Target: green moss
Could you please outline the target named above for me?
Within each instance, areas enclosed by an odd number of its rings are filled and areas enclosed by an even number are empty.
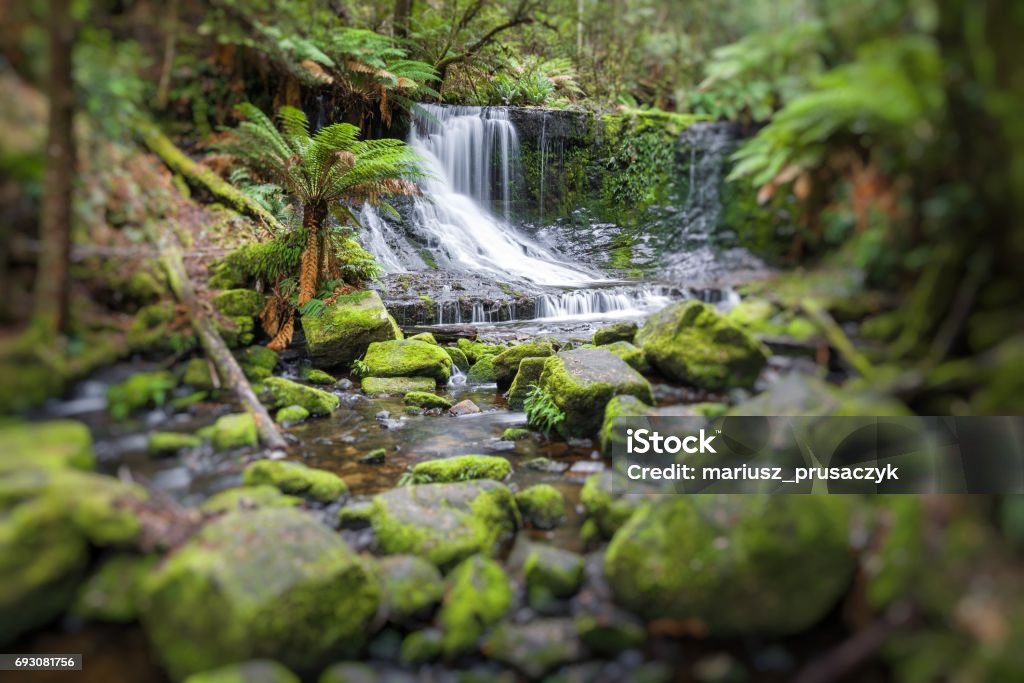
[[[209,671],[194,674],[185,679],[185,683],[300,683],[299,677],[279,663],[267,660],[254,660],[252,661],[232,664]]]
[[[593,345],[598,346],[610,344],[621,341],[632,343],[638,330],[638,325],[634,322],[618,322],[601,328],[595,331],[593,338]]]
[[[471,455],[462,455],[418,463],[412,468],[410,480],[413,484],[458,482],[479,479],[491,479],[500,481],[511,475],[511,466],[507,459],[497,456]]]
[[[428,615],[441,600],[444,594],[444,582],[438,569],[428,561],[414,556],[397,555],[383,558],[377,563],[378,575],[381,581],[383,601],[388,619],[394,623],[402,624],[417,617]]]
[[[310,415],[309,411],[299,405],[293,405],[280,408],[275,417],[276,421],[284,425],[298,424],[306,420]]]
[[[516,495],[516,502],[524,520],[539,529],[549,529],[555,527],[564,519],[566,512],[566,506],[564,498],[559,490],[548,484],[539,484],[520,491]]]
[[[767,361],[768,351],[741,328],[717,313],[709,306],[697,301],[687,301],[671,305],[649,317],[637,335],[636,342],[644,351],[649,362],[665,376],[709,390],[722,390],[736,387],[751,388]]]
[[[186,410],[192,406],[204,401],[211,395],[206,391],[198,391],[170,400],[170,406],[175,411],[181,411]]]
[[[364,354],[372,343],[403,338],[401,332],[385,308],[378,294],[371,289],[338,296],[330,306],[316,316],[308,315],[302,317],[302,325],[306,335],[310,356],[315,367],[330,368],[347,366]]]
[[[236,316],[227,318],[225,323],[218,321],[216,325],[218,332],[228,347],[232,349],[250,345],[255,341],[255,328],[253,318],[245,316]]]
[[[194,435],[174,432],[155,432],[150,434],[148,439],[147,450],[150,455],[155,456],[173,455],[182,450],[198,447],[203,440],[199,437]]]
[[[369,396],[403,395],[412,392],[427,392],[432,391],[437,387],[434,378],[420,377],[398,377],[388,378],[366,377],[361,380],[361,390]]]
[[[17,423],[0,426],[0,443],[5,451],[0,459],[0,473],[17,468],[28,467],[58,470],[68,468],[91,470],[95,465],[91,435],[85,424],[72,420],[54,420],[38,423]]]
[[[263,381],[260,399],[268,408],[277,409],[295,405],[299,405],[305,409],[312,415],[329,415],[338,407],[340,400],[337,396],[322,390],[307,386],[279,377],[272,377]]]
[[[211,441],[215,449],[222,450],[248,446],[256,446],[258,442],[258,434],[254,418],[249,413],[238,413],[219,417],[214,424],[200,430],[197,435],[202,439]]]
[[[498,382],[499,388],[509,387],[519,369],[521,359],[533,357],[547,357],[553,355],[554,351],[551,344],[546,342],[531,342],[512,347],[498,354],[493,357],[493,367],[494,381]]]
[[[268,377],[276,367],[278,360],[278,353],[264,346],[253,346],[234,353],[237,359],[244,369],[249,368],[259,368],[266,371]]]
[[[524,406],[525,401],[531,386],[538,384],[547,358],[541,357],[525,358],[520,362],[518,371],[514,378],[508,393],[508,404],[510,409],[521,410]]]
[[[622,495],[621,488],[616,492],[613,482],[614,473],[607,471],[590,476],[585,482],[580,495],[580,501],[604,538],[611,538],[614,533],[626,523],[642,503],[643,499],[637,496]]]
[[[424,332],[408,337],[408,341],[420,341],[436,345],[438,344],[432,333],[428,332]]]
[[[583,581],[585,564],[583,556],[565,550],[544,544],[530,542],[521,553],[522,569],[526,580],[527,594],[530,604],[538,608],[542,608],[553,600],[569,598],[579,590]]]
[[[69,612],[78,618],[94,621],[129,623],[137,620],[139,604],[142,598],[141,587],[143,581],[158,561],[156,556],[148,555],[144,556],[120,554],[111,557],[103,562],[100,566],[81,586]]]
[[[124,419],[134,413],[144,409],[162,406],[166,401],[170,393],[178,384],[177,380],[171,372],[165,371],[137,373],[121,383],[107,387],[108,412],[117,419]]]
[[[487,557],[475,555],[466,559],[453,570],[448,578],[449,587],[438,615],[438,622],[443,631],[443,650],[447,658],[453,658],[473,650],[486,629],[500,620],[508,610],[512,601],[512,591],[509,579],[500,565]]]
[[[212,299],[213,306],[223,315],[230,317],[245,317],[254,318],[260,315],[264,306],[264,296],[258,292],[248,289],[231,289],[219,293]]]
[[[405,404],[425,408],[438,408],[447,409],[451,407],[452,403],[448,399],[429,392],[412,391],[405,394],[404,399]]]
[[[494,364],[496,356],[490,355],[485,355],[473,364],[467,374],[467,382],[473,384],[481,384],[495,382],[497,379],[497,371]]]
[[[855,562],[848,545],[852,499],[840,496],[666,496],[641,507],[616,533],[605,555],[605,572],[617,602],[647,618],[698,618],[715,635],[780,635],[800,632],[815,624],[833,608],[852,579]]]
[[[307,367],[303,367],[300,372],[300,378],[311,384],[326,386],[331,386],[337,383],[337,379],[325,371],[314,368]]]
[[[531,430],[525,428],[509,427],[504,430],[501,436],[501,440],[508,441],[518,441],[528,439],[532,436]]]
[[[469,361],[464,352],[460,349],[456,347],[444,347],[444,351],[449,355],[454,365],[463,372],[468,372],[470,365]]]
[[[172,678],[180,679],[197,672],[257,657],[276,659],[295,670],[314,672],[335,658],[356,654],[365,641],[367,626],[378,608],[379,589],[366,564],[339,536],[304,512],[288,509],[263,509],[229,513],[212,521],[172,554],[145,584],[147,595],[141,618],[153,650]]]
[[[205,501],[200,507],[203,512],[210,513],[221,513],[241,509],[251,509],[269,507],[294,507],[302,504],[302,499],[298,497],[284,494],[275,486],[268,484],[236,487],[226,489],[215,494]]]
[[[406,636],[402,643],[400,654],[400,659],[403,663],[411,665],[423,664],[434,661],[440,658],[443,652],[443,633],[437,629],[430,628],[413,632]]]
[[[434,344],[409,340],[394,340],[369,344],[364,361],[369,376],[378,377],[428,377],[434,379],[439,384],[446,384],[449,378],[452,360],[444,350]]]
[[[213,379],[209,364],[204,358],[192,358],[186,364],[182,376],[182,383],[193,388],[203,390],[211,390],[215,388]]]
[[[250,464],[243,472],[243,482],[246,486],[271,485],[285,493],[303,496],[320,502],[329,503],[334,501],[346,494],[348,489],[342,478],[328,471],[310,468],[300,463],[287,461],[258,460]]]
[[[641,417],[647,415],[651,407],[631,395],[615,396],[606,404],[602,426],[599,435],[599,442],[602,453],[607,456],[611,456],[614,445],[626,443],[626,430],[632,425],[630,420],[623,420],[623,418]],[[636,428],[644,425],[637,424]]]
[[[615,341],[599,347],[618,356],[637,372],[644,373],[650,373],[650,366],[643,351],[629,342],[625,341]]]
[[[175,307],[165,302],[146,306],[139,310],[132,322],[127,334],[127,345],[131,350],[152,355],[162,355],[182,353],[198,346],[198,341],[192,330],[175,324]]]
[[[504,346],[473,341],[463,338],[457,340],[457,346],[466,356],[470,364],[476,363],[485,356],[498,354],[504,350]]]

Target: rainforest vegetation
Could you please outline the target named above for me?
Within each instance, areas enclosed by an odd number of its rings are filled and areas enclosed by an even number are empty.
[[[0,4],[0,489],[0,645],[6,652],[83,652],[85,680],[258,681],[446,680],[847,681],[1003,681],[1024,679],[1024,507],[1019,496],[627,495],[610,455],[623,441],[622,417],[1017,415],[1024,413],[1024,311],[1019,270],[1024,257],[1024,63],[1018,56],[1024,5],[994,0],[30,0]]]

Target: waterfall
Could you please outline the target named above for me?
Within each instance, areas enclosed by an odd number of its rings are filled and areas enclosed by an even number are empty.
[[[670,303],[672,299],[670,289],[661,287],[617,287],[601,289],[584,289],[545,295],[537,299],[536,316],[543,319],[590,318],[599,316],[603,318],[639,316],[661,308]]]
[[[374,255],[385,273],[400,273],[408,271],[397,250],[391,245],[399,243],[402,239],[393,228],[384,221],[370,204],[365,204],[359,215],[359,221],[362,227],[362,240],[364,248]]]

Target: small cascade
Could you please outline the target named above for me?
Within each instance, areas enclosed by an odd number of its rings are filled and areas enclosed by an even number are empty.
[[[622,317],[639,316],[665,306],[672,302],[673,289],[661,287],[638,287],[634,288],[618,287],[620,288],[584,289],[545,295],[537,299],[536,310],[536,318],[555,320],[571,318],[612,317]]]
[[[374,255],[385,273],[400,273],[407,272],[406,265],[394,246],[403,240],[392,227],[384,221],[370,204],[365,204],[359,215],[359,221],[362,227],[362,240],[364,248]]]

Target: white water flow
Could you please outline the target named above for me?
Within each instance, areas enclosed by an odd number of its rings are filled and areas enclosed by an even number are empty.
[[[505,108],[498,107],[482,108],[432,105],[421,105],[426,112],[415,117],[408,143],[424,158],[429,178],[423,182],[423,194],[414,201],[413,221],[415,228],[441,256],[452,268],[495,276],[497,280],[522,279],[541,285],[576,286],[600,281],[600,277],[561,259],[488,210],[495,181],[500,185],[502,209],[506,216],[510,208],[513,165],[518,156],[518,136]]]

